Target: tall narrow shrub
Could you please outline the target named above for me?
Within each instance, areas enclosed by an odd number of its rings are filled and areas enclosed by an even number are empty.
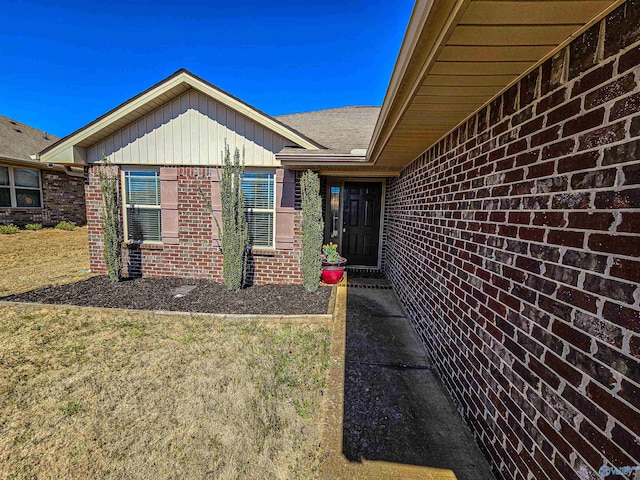
[[[244,173],[244,158],[241,163],[239,151],[236,147],[232,161],[229,146],[225,145],[222,166],[216,170],[220,184],[222,211],[222,227],[216,220],[223,256],[223,275],[226,288],[230,291],[237,291],[245,284],[247,256],[246,250],[249,242],[248,227],[244,209],[244,197],[242,187],[242,180]]]
[[[121,280],[122,267],[122,245],[123,241],[118,193],[118,176],[105,156],[103,151],[102,166],[99,171],[99,178],[103,201],[103,215],[102,219],[103,233],[103,241],[104,245],[103,254],[108,275],[112,282],[116,282]]]
[[[302,225],[302,267],[303,285],[306,290],[310,292],[315,292],[318,288],[322,267],[322,260],[320,254],[323,240],[324,222],[322,216],[322,202],[320,194],[320,183],[318,175],[314,172],[307,170],[301,177],[302,211],[303,222]]]

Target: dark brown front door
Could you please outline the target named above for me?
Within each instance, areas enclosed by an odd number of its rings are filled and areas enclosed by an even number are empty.
[[[342,255],[346,257],[349,265],[377,266],[378,261],[380,218],[381,207],[382,183],[378,182],[367,183],[355,182],[348,182],[344,184],[343,214]]]

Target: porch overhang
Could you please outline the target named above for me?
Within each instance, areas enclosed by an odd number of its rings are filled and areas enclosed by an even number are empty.
[[[620,0],[507,0],[499,1],[477,0],[417,0],[406,33],[368,150],[367,165],[375,171],[400,170],[454,128],[514,83],[624,1]]]
[[[372,162],[367,161],[366,151],[363,150],[351,153],[337,152],[333,152],[325,150],[314,150],[314,151],[295,149],[288,149],[275,155],[277,159],[283,167],[293,170],[301,170],[312,169],[322,175],[331,176],[364,177],[386,177],[399,175],[399,170],[380,170],[374,171]]]

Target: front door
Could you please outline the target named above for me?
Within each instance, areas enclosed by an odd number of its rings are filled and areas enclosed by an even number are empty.
[[[343,213],[342,255],[347,258],[349,265],[368,266],[378,266],[378,261],[382,186],[381,182],[364,183],[360,182],[346,182],[344,186]]]

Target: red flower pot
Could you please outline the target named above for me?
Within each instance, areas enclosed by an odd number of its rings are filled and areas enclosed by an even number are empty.
[[[327,284],[335,284],[339,283],[342,278],[345,269],[344,265],[323,265],[322,269],[321,278],[322,281]]]

